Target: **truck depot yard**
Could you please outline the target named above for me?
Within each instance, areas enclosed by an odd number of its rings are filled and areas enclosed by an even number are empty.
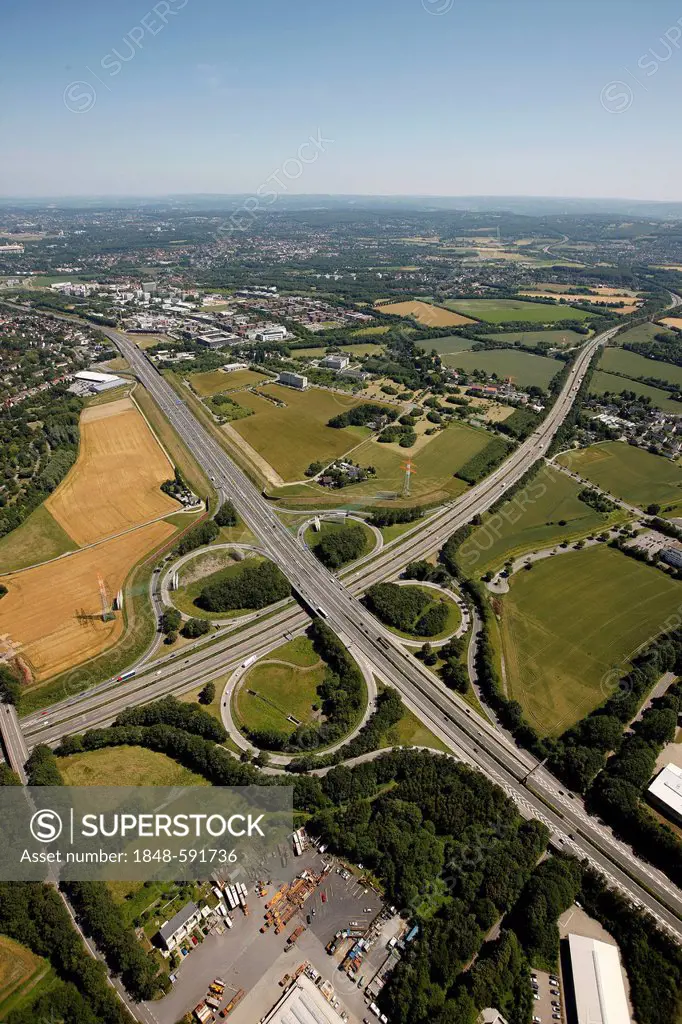
[[[682,467],[676,463],[623,442],[615,441],[596,445],[560,455],[557,461],[617,497],[641,507],[654,503],[678,502],[682,497]]]
[[[173,467],[140,413],[130,399],[125,399],[87,408],[81,414],[81,439],[77,461],[61,484],[44,504],[53,518],[80,547],[179,510],[179,504],[160,490],[161,483],[173,476]]]
[[[636,561],[608,547],[600,545],[538,561],[530,572],[519,572],[510,579],[510,590],[496,605],[499,611],[506,680],[510,698],[519,701],[530,723],[543,735],[558,735],[605,701],[612,689],[607,686],[612,673],[620,673],[640,646],[651,641],[665,626],[666,621],[679,607],[682,591],[678,583],[656,569]]]

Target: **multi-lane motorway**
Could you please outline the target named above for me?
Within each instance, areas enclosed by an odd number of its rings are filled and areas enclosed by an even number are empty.
[[[563,390],[540,428],[482,483],[430,518],[428,528],[416,527],[401,544],[388,549],[342,581],[330,574],[305,547],[298,545],[253,484],[138,349],[118,331],[106,331],[219,490],[228,495],[266,553],[281,567],[304,602],[329,622],[349,646],[356,645],[381,679],[394,686],[424,721],[446,735],[455,754],[486,773],[512,796],[523,811],[546,821],[557,844],[592,862],[635,902],[643,904],[682,942],[682,894],[659,872],[638,859],[605,828],[586,814],[580,802],[563,792],[560,783],[502,733],[474,715],[381,627],[354,595],[378,578],[387,578],[411,560],[435,550],[453,531],[493,505],[547,450],[556,431],[566,417],[596,349],[615,333],[615,328],[589,341],[579,354]],[[167,667],[160,664],[126,692],[105,686],[50,711],[50,724],[44,727],[34,718],[24,723],[29,742],[49,741],[64,733],[112,719],[122,705],[183,689],[231,667],[249,654],[266,650],[284,631],[301,628],[301,612],[293,608],[249,627],[220,645],[204,648]]]

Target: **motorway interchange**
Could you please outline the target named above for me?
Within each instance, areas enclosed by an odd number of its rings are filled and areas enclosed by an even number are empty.
[[[482,719],[406,651],[394,635],[383,629],[357,598],[372,582],[392,577],[402,566],[439,548],[454,531],[494,504],[549,449],[553,436],[569,412],[595,351],[617,331],[613,328],[590,340],[579,353],[566,383],[544,422],[497,470],[471,490],[404,534],[400,541],[338,579],[294,539],[252,483],[134,344],[117,331],[105,330],[223,497],[229,497],[265,552],[281,568],[301,599],[313,612],[324,617],[350,648],[356,647],[383,681],[396,688],[409,708],[446,741],[456,757],[484,772],[513,798],[523,814],[541,819],[550,829],[554,845],[587,860],[636,905],[643,906],[682,943],[682,894],[662,873],[637,858],[632,851],[585,811],[581,801],[566,793],[556,779],[504,733]],[[155,663],[153,669],[141,671],[123,691],[113,680],[50,708],[49,720],[34,715],[20,723],[29,746],[41,742],[56,743],[63,734],[111,722],[123,707],[170,693],[185,691],[233,668],[251,654],[262,654],[280,642],[282,635],[303,629],[308,617],[294,605],[237,631],[226,631],[221,640]],[[9,738],[6,721],[2,736],[19,756],[21,743],[13,729]],[[675,295],[672,304],[682,303]]]

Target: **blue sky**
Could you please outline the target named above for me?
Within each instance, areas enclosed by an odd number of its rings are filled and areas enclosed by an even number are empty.
[[[298,193],[555,195],[682,199],[682,143],[678,123],[682,78],[682,4],[673,0],[404,0],[118,0],[4,0],[0,9],[0,77],[4,101],[0,115],[0,195],[161,194],[172,192],[254,192],[275,173]],[[302,150],[310,162],[298,163],[299,148],[318,133],[329,142]]]

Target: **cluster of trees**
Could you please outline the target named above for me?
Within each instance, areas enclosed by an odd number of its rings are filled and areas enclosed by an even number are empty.
[[[56,488],[76,460],[79,441],[79,417],[84,404],[81,398],[68,394],[65,385],[60,384],[4,410],[0,422],[0,538],[20,525]]]
[[[450,990],[462,970],[481,947],[485,935],[502,914],[513,906],[547,842],[546,828],[538,822],[522,823],[515,808],[502,792],[481,775],[448,758],[412,751],[400,751],[355,769],[335,768],[321,782],[333,805],[315,813],[309,827],[336,852],[364,865],[382,880],[390,901],[407,909],[420,925],[420,938],[409,946],[382,994],[382,1008],[395,1024],[415,1024],[452,1019],[443,1014]],[[389,780],[394,784],[389,792],[375,798],[377,788]]]
[[[519,406],[508,418],[496,424],[497,430],[512,437],[516,440],[521,441],[525,440],[537,427],[541,420],[541,416],[536,412],[526,406]]]
[[[400,447],[408,448],[414,445],[417,439],[417,435],[415,431],[412,427],[398,424],[391,424],[383,429],[376,440],[381,443],[398,443]]]
[[[226,500],[217,511],[215,515],[214,520],[219,527],[233,527],[237,526],[239,522],[239,518],[234,505],[231,500]]]
[[[0,932],[29,948],[32,952],[47,959],[56,973],[59,981],[23,1008],[11,1011],[8,1017],[9,1024],[33,1024],[37,1020],[60,1020],[68,1024],[129,1024],[130,1017],[108,982],[105,967],[88,954],[56,889],[44,884],[25,882],[0,882]]]
[[[177,632],[182,621],[182,615],[175,607],[167,607],[159,618],[159,629],[167,638],[167,643],[174,643],[177,638]]]
[[[615,510],[618,507],[605,495],[593,488],[586,487],[581,489],[578,495],[579,500],[590,506],[596,511],[602,513],[607,514]]]
[[[511,445],[501,438],[493,438],[487,446],[470,459],[456,472],[455,476],[473,485],[488,475],[505,459],[511,450]]]
[[[454,638],[438,649],[438,653],[443,662],[440,671],[441,678],[448,687],[462,694],[466,693],[469,688],[469,676],[467,667],[462,663],[461,659],[464,649],[464,640],[460,638]]]
[[[402,574],[405,579],[413,579],[424,582],[430,582],[446,586],[452,581],[449,573],[444,565],[440,564],[435,565],[425,560],[418,560],[408,564]]]
[[[396,410],[374,403],[363,403],[348,410],[328,420],[328,426],[339,429],[349,426],[364,426],[371,422],[384,419],[395,420],[399,414]]]
[[[171,695],[154,702],[129,708],[121,712],[114,722],[114,726],[150,726],[162,724],[220,743],[226,739],[227,734],[223,726],[215,717],[196,706],[179,700]],[[213,695],[210,700],[203,700],[202,703],[211,703],[215,695],[215,687],[210,683],[204,689],[213,686]]]
[[[424,514],[425,508],[421,506],[415,506],[407,508],[376,508],[370,509],[370,515],[369,522],[376,527],[380,528],[398,524],[410,523],[419,520]]]
[[[37,745],[33,749],[25,766],[29,786],[63,786],[63,780],[58,769],[56,760],[51,748],[45,745]]]
[[[84,932],[92,937],[105,958],[110,971],[121,978],[126,988],[135,999],[152,999],[159,991],[171,987],[167,976],[159,974],[159,964],[144,953],[133,932],[127,925],[104,882],[63,882],[63,888],[71,902]],[[41,745],[34,748],[26,765],[29,785],[64,785],[54,752],[47,746]]]
[[[254,410],[240,404],[229,396],[224,394],[217,394],[206,400],[221,423],[230,422],[248,417],[254,414]]]
[[[290,596],[291,588],[287,579],[278,567],[270,561],[263,561],[254,566],[244,566],[238,574],[205,586],[196,599],[196,604],[205,611],[214,612],[223,612],[235,609],[259,609]]]
[[[21,697],[21,685],[19,680],[11,671],[6,664],[0,664],[0,703],[4,703],[16,705],[19,701]]]
[[[168,975],[160,972],[157,958],[146,955],[133,930],[126,924],[119,907],[114,901],[105,882],[83,881],[64,883],[63,887],[75,911],[78,921],[84,932],[92,938],[104,956],[110,971],[121,979],[125,987],[132,997],[138,1001],[152,999],[161,991],[167,991],[171,984]]]
[[[363,600],[367,607],[383,622],[406,633],[422,637],[436,636],[446,628],[448,617],[448,605],[443,601],[435,599],[419,587],[405,586],[389,583],[378,583],[369,588]]]
[[[287,766],[287,771],[300,773],[323,767],[338,765],[342,762],[365,754],[380,748],[391,728],[398,723],[403,716],[405,710],[399,695],[395,690],[388,688],[378,695],[375,710],[355,737],[331,753],[319,755],[310,754],[291,760]]]
[[[207,520],[194,526],[185,533],[174,549],[174,553],[179,556],[186,554],[198,548],[211,543],[219,537],[219,527],[213,519],[207,519]]]
[[[674,739],[682,706],[682,683],[677,683],[668,689],[665,695],[655,700],[620,746],[594,781],[587,794],[588,807],[606,820],[617,833],[648,859],[656,864],[678,885],[682,884],[682,841],[670,828],[656,820],[641,798],[655,771],[657,758],[663,747]]]
[[[208,620],[192,617],[184,625],[181,631],[182,636],[188,639],[196,639],[209,633],[211,629],[211,624]]]
[[[624,341],[622,347],[645,357],[654,360],[671,363],[682,367],[682,333],[660,332],[654,335],[653,339],[646,341]]]
[[[365,552],[366,542],[365,533],[362,526],[356,523],[343,526],[333,532],[324,533],[313,549],[315,556],[327,567],[334,570],[358,558]]]
[[[198,696],[199,703],[203,705],[210,705],[215,700],[216,692],[215,684],[210,680],[201,690]]]

